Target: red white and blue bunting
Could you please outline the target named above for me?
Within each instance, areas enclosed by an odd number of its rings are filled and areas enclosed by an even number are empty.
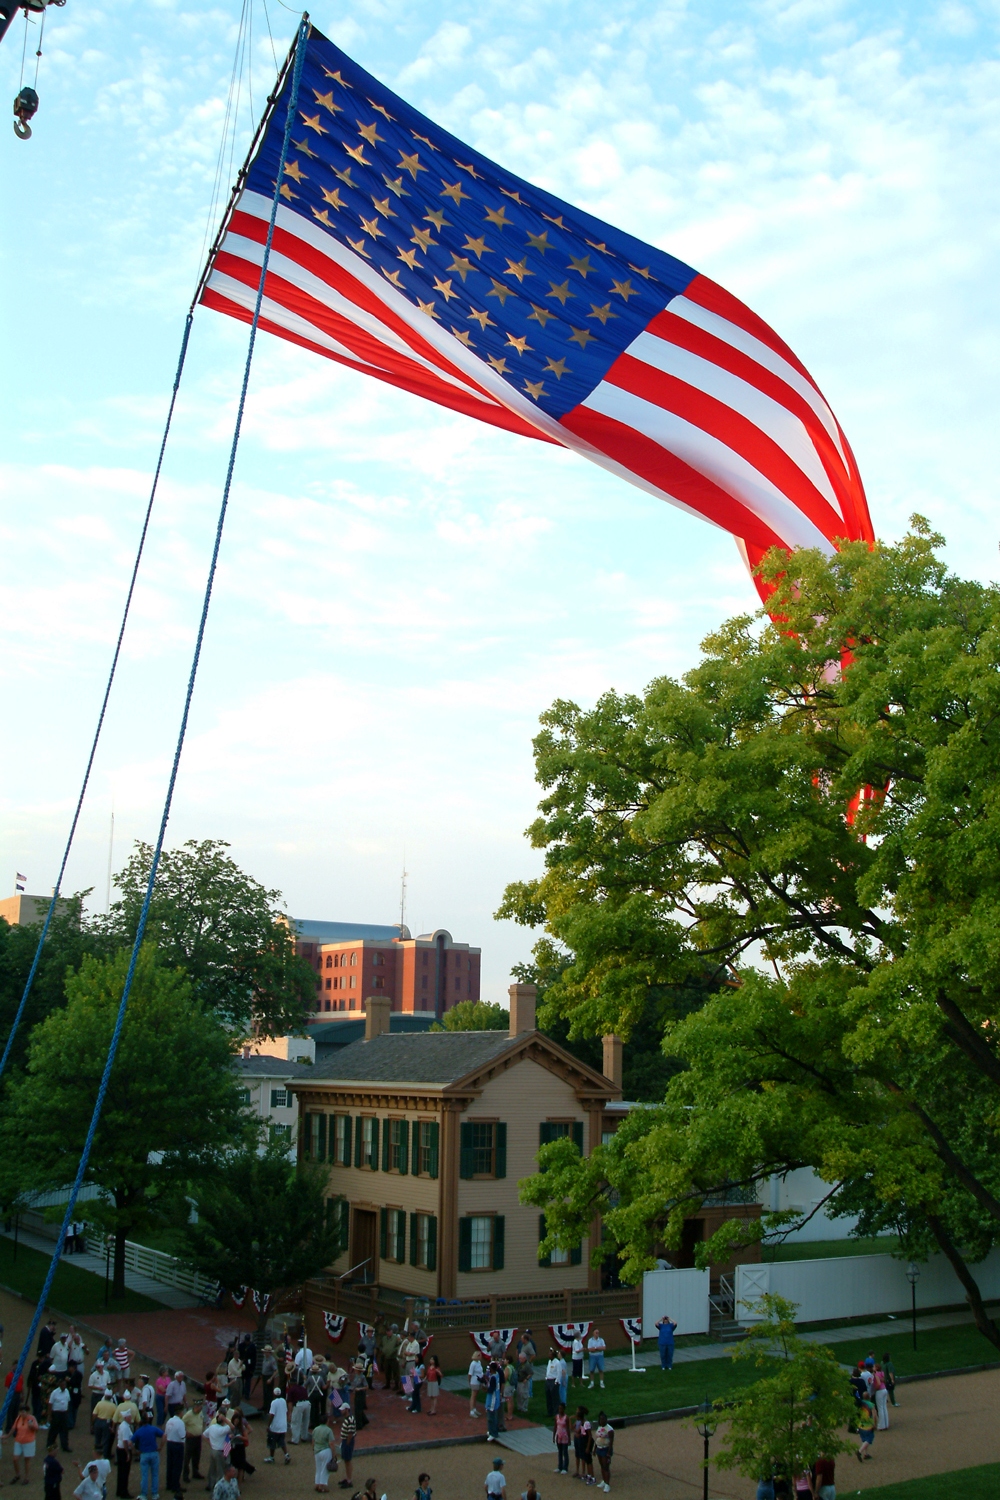
[[[469,1330],[470,1335],[479,1353],[486,1358],[490,1357],[491,1346],[497,1338],[502,1342],[505,1350],[509,1348],[517,1331],[517,1328],[503,1328],[498,1330],[476,1331]]]
[[[253,1305],[258,1315],[261,1315],[270,1308],[272,1301],[272,1294],[258,1291],[256,1289],[251,1292]]]
[[[374,1337],[376,1333],[376,1329],[374,1325],[368,1324],[360,1321],[358,1322],[359,1334],[359,1339],[363,1339],[369,1336]]]
[[[626,1335],[633,1344],[640,1343],[643,1337],[642,1328],[642,1318],[632,1317],[634,1318],[621,1318],[620,1321],[624,1330]]]
[[[237,1308],[242,1308],[245,1302],[249,1289],[245,1285],[231,1291],[231,1297],[234,1304]]]
[[[333,1343],[339,1343],[345,1331],[347,1318],[343,1315],[335,1314],[324,1311],[323,1316],[325,1330],[328,1338]]]
[[[570,1350],[575,1338],[585,1340],[591,1326],[590,1320],[583,1322],[573,1322],[550,1325],[550,1330],[557,1345],[564,1350]]]

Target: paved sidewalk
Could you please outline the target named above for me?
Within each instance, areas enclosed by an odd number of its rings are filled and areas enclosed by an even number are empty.
[[[890,1319],[825,1330],[804,1332],[800,1336],[806,1341],[824,1344],[849,1343],[872,1346],[883,1337],[909,1331],[911,1324],[909,1319]],[[675,1349],[674,1365],[728,1357],[734,1344],[721,1342]],[[916,1322],[917,1330],[926,1332],[939,1328],[972,1323],[972,1314],[966,1310],[918,1316]],[[641,1369],[659,1368],[659,1355],[654,1347],[637,1348],[635,1363]],[[605,1364],[607,1370],[627,1370],[633,1366],[630,1354],[606,1355]],[[449,1391],[468,1390],[466,1376],[446,1376],[442,1386]]]
[[[128,1289],[142,1294],[172,1309],[191,1308],[199,1305],[198,1299],[191,1294],[138,1273],[126,1270],[125,1279]],[[104,1279],[106,1272],[106,1264],[103,1258],[88,1253],[78,1254],[69,1254],[64,1250],[61,1262],[92,1273]],[[18,1243],[52,1257],[55,1247],[55,1242],[34,1233],[21,1229],[18,1235]],[[7,1238],[13,1240],[13,1231],[5,1233]]]

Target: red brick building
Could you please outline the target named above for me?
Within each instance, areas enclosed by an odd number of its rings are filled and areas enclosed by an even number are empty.
[[[444,928],[413,938],[406,927],[296,920],[297,950],[316,969],[316,1022],[362,1015],[365,996],[384,994],[390,999],[391,1012],[437,1020],[459,1000],[479,1000],[481,950],[456,942]]]

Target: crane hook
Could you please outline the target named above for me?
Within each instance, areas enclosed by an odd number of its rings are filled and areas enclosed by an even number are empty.
[[[29,122],[37,111],[39,104],[39,97],[35,89],[25,85],[15,97],[13,108],[14,117],[13,126],[16,135],[23,140],[31,138],[32,132]]]

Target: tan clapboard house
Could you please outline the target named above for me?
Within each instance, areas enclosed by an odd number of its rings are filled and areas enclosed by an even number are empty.
[[[387,1006],[380,996],[368,998],[365,1036],[291,1084],[300,1105],[300,1150],[328,1166],[330,1210],[339,1231],[340,1251],[329,1274],[420,1298],[457,1299],[551,1290],[556,1293],[600,1287],[600,1269],[590,1267],[589,1240],[540,1262],[538,1248],[545,1227],[537,1209],[519,1203],[518,1182],[536,1171],[539,1144],[569,1134],[585,1153],[599,1143],[609,1123],[604,1111],[620,1098],[620,1042],[606,1049],[611,1077],[594,1072],[535,1029],[535,987],[513,985],[510,1032],[434,1032],[389,1034]]]

